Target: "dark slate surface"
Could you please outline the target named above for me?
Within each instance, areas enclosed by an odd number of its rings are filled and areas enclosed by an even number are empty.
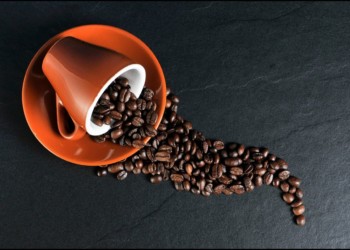
[[[350,92],[350,2],[278,2],[274,3],[234,2],[179,2],[175,3],[157,2],[121,2],[49,2],[1,2],[0,7],[0,141],[0,247],[55,248],[171,248],[213,248],[251,248],[350,247],[350,194],[349,190]],[[121,183],[111,176],[100,178],[94,176],[93,170],[63,161],[47,151],[33,136],[27,125],[22,111],[21,96],[22,81],[27,66],[36,51],[52,36],[68,28],[89,23],[110,24],[129,31],[144,41],[154,52],[162,65],[168,84],[181,99],[180,113],[208,137],[240,142],[248,145],[265,146],[289,162],[292,173],[302,178],[305,197],[307,224],[304,228],[297,227],[292,221],[289,207],[282,202],[278,190],[267,186],[242,196],[219,196],[207,198],[174,191],[170,183],[152,185],[143,175],[131,176]]]

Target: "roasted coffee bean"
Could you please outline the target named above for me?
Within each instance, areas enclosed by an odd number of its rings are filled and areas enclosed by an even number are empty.
[[[104,122],[103,121],[102,119],[97,118],[93,116],[91,119],[92,122],[98,126],[102,126]]]
[[[263,185],[263,180],[261,176],[255,176],[254,178],[254,182],[255,186],[259,187]]]
[[[220,150],[224,149],[224,142],[217,140],[219,141],[214,141],[213,143],[213,147],[218,150]]]
[[[296,197],[300,199],[304,198],[303,197],[303,191],[299,188],[297,188],[295,194]]]
[[[134,117],[132,120],[132,125],[136,127],[139,127],[143,125],[144,124],[144,120],[140,117]]]
[[[279,187],[280,185],[281,179],[277,177],[273,179],[272,184],[274,187]]]
[[[111,138],[115,140],[116,139],[123,135],[123,133],[124,133],[122,129],[114,129],[113,131],[112,129],[111,135],[110,133]]]
[[[243,174],[243,169],[240,167],[231,167],[230,169],[230,173],[234,175],[239,176]]]
[[[118,180],[123,180],[127,178],[128,173],[126,171],[122,170],[123,171],[118,172],[117,177]]]
[[[227,158],[224,160],[224,164],[227,166],[234,167],[234,166],[238,166],[242,164],[242,160],[240,158],[236,157],[237,158]]]
[[[124,167],[127,172],[132,172],[135,166],[134,165],[132,161],[131,160],[127,160],[124,164]]]
[[[294,176],[290,176],[288,180],[288,181],[291,185],[295,187],[299,187],[300,186],[301,180],[298,178]]]
[[[91,136],[91,137],[95,142],[100,143],[105,142],[106,141],[106,137],[102,135],[100,136]]]
[[[230,190],[233,192],[237,194],[243,194],[245,191],[245,189],[243,185],[232,185],[231,187],[230,185]]]
[[[220,194],[226,187],[226,185],[222,184],[220,184],[216,186],[213,188],[213,193],[216,194]]]
[[[282,180],[287,180],[289,178],[290,174],[291,173],[287,170],[282,170],[284,171],[279,172],[278,177]]]
[[[214,179],[220,178],[222,176],[223,172],[222,165],[220,164],[214,164],[212,167],[212,169],[211,174]]]
[[[154,96],[154,92],[150,89],[146,88],[144,88],[142,94],[142,95],[146,101],[150,101],[153,97]]]
[[[134,140],[133,140],[131,145],[136,148],[142,148],[146,145],[142,140],[138,139]]]
[[[170,162],[170,156],[171,156],[169,152],[165,151],[158,151],[155,155],[155,159],[156,161],[165,162]]]
[[[135,168],[134,167],[133,172],[136,176],[137,175],[141,173],[141,169]]]
[[[153,111],[149,111],[146,116],[146,122],[151,125],[154,125],[156,122],[158,118],[158,114],[157,113]]]
[[[151,176],[150,179],[151,183],[156,184],[160,184],[158,183],[162,182],[162,176],[160,175],[153,175],[155,176]]]
[[[137,109],[137,103],[134,101],[128,101],[126,104],[126,106],[129,110],[134,111]]]
[[[276,162],[271,162],[269,165],[271,169],[276,170],[276,171],[279,170],[279,164]]]
[[[301,206],[296,207],[295,206],[292,210],[294,214],[298,216],[299,215],[303,214],[305,211],[305,206],[303,205],[299,205]]]
[[[273,179],[273,175],[271,173],[267,172],[267,174],[266,172],[263,178],[263,180],[266,185],[270,185],[272,183]]]
[[[295,198],[293,194],[288,193],[284,193],[283,196],[282,195],[284,201],[289,204],[293,202]]]
[[[276,158],[276,160],[275,160],[279,166],[280,169],[284,169],[284,170],[288,169],[288,165],[286,161],[280,158]]]
[[[290,205],[292,208],[297,207],[303,204],[303,201],[302,200],[297,198],[297,199],[294,200]]]
[[[252,153],[252,159],[255,161],[259,162],[264,159],[264,158],[263,154],[259,152],[254,152],[256,153]]]
[[[97,176],[102,177],[102,176],[106,176],[108,172],[107,171],[105,168],[97,168],[96,172]]]
[[[222,175],[222,176],[218,178],[218,180],[219,182],[224,184],[227,185],[231,184],[232,183],[232,179],[226,176],[227,175]]]
[[[192,189],[191,187],[191,192],[194,194],[199,195],[200,194],[200,190],[197,188],[193,187]]]
[[[184,179],[184,177],[180,174],[171,174],[170,177],[173,182],[182,182]]]
[[[266,172],[267,171],[266,168],[258,168],[260,169],[255,169],[254,172],[254,174],[259,176],[263,176]]]
[[[125,88],[126,87],[127,87],[129,82],[127,78],[123,77],[118,77],[115,81],[115,83],[120,85],[121,86]]]
[[[306,222],[305,217],[304,215],[298,215],[300,216],[296,216],[296,221],[297,225],[304,226],[305,224],[305,220]]]
[[[249,177],[245,177],[243,181],[244,181],[244,185],[247,192],[250,192],[254,190],[254,185]]]
[[[289,190],[289,184],[286,182],[282,182],[280,185],[280,189],[284,192],[288,192]]]
[[[108,165],[107,170],[110,173],[117,173],[123,170],[124,170],[124,166],[123,163],[119,162],[117,163],[116,163]]]
[[[189,181],[187,180],[186,179],[183,183],[184,190],[189,191],[190,191],[191,187],[191,185]]]
[[[145,133],[147,136],[154,137],[156,134],[157,136],[157,130],[155,129],[154,128],[152,125],[146,125],[145,128]]]

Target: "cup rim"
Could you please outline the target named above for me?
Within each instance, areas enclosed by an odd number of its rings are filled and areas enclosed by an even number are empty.
[[[98,101],[107,88],[110,86],[115,79],[131,70],[135,70],[139,73],[140,77],[139,81],[138,88],[130,88],[130,91],[134,93],[137,98],[139,97],[145,84],[146,74],[146,72],[144,68],[141,64],[131,64],[121,69],[117,72],[108,80],[106,82],[100,90],[96,96],[93,102],[90,106],[87,112],[85,122],[85,129],[88,134],[94,136],[98,136],[103,134],[107,132],[111,129],[111,125],[108,125],[104,124],[100,127],[94,124],[91,120],[93,111]]]

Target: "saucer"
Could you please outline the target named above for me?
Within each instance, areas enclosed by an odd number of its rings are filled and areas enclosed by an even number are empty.
[[[116,145],[110,142],[95,143],[87,133],[80,139],[75,141],[64,139],[58,132],[55,107],[55,93],[49,82],[42,71],[42,61],[46,53],[53,44],[58,40],[67,36],[71,36],[89,43],[108,48],[119,52],[125,55],[135,62],[143,65],[146,71],[146,81],[145,86],[151,89],[155,92],[154,99],[158,107],[158,120],[155,126],[156,129],[159,125],[165,109],[166,97],[166,87],[165,78],[161,67],[157,59],[151,50],[139,39],[133,35],[121,29],[112,26],[102,25],[85,25],[69,29],[53,37],[42,46],[32,59],[25,74],[22,90],[22,102],[25,118],[33,134],[44,147],[59,158],[75,164],[87,166],[94,166],[110,164],[120,161],[136,153],[139,149],[133,147]],[[148,137],[143,140],[146,142],[151,138]]]

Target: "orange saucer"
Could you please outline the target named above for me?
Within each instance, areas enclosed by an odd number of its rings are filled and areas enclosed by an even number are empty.
[[[69,162],[86,166],[96,166],[114,163],[124,159],[136,153],[138,149],[131,147],[123,147],[110,142],[100,143],[94,142],[87,134],[79,140],[73,141],[62,138],[58,131],[57,126],[55,106],[55,93],[53,89],[43,73],[41,67],[43,58],[50,47],[58,40],[67,36],[71,36],[90,43],[117,51],[125,55],[137,63],[143,65],[146,71],[146,86],[155,92],[155,100],[158,106],[158,120],[155,126],[158,127],[164,113],[166,100],[166,87],[165,78],[161,67],[157,59],[153,53],[142,41],[131,34],[125,31],[115,27],[103,25],[84,25],[67,30],[55,36],[45,43],[36,54],[31,61],[25,74],[22,91],[22,104],[26,120],[32,132],[42,145],[55,155]],[[144,138],[147,141],[151,138]]]

